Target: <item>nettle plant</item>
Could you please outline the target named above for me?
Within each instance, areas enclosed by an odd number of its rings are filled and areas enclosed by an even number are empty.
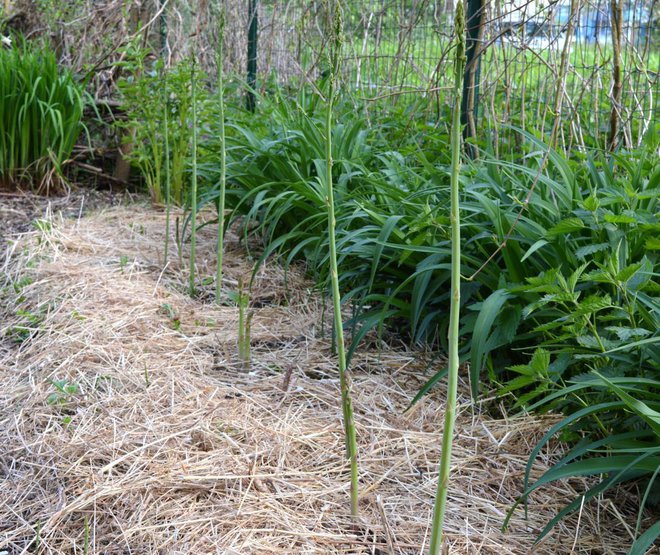
[[[501,397],[511,399],[511,408],[526,411],[561,411],[565,417],[547,433],[530,455],[520,502],[527,503],[528,496],[536,489],[553,480],[579,475],[594,475],[601,479],[558,513],[537,538],[542,539],[558,521],[590,499],[622,483],[636,481],[643,493],[632,552],[642,553],[660,533],[659,525],[641,530],[645,505],[660,502],[660,487],[657,478],[660,459],[660,304],[658,300],[658,195],[660,171],[653,149],[599,161],[591,159],[573,165],[554,152],[549,170],[537,178],[533,168],[489,160],[479,182],[474,183],[472,211],[489,215],[497,239],[502,242],[515,219],[514,210],[502,210],[505,200],[528,194],[530,201],[512,233],[508,234],[506,250],[479,279],[499,285],[483,302],[472,306],[474,316],[465,323],[475,331],[471,349],[473,390],[478,390],[480,369],[485,366]],[[535,482],[530,479],[532,466],[542,447],[555,436],[574,445],[565,456]],[[481,188],[488,183],[488,196]],[[536,187],[528,185],[536,178]]]

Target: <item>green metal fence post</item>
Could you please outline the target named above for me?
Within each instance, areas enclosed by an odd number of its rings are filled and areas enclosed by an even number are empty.
[[[248,14],[248,21],[249,25],[248,30],[247,53],[247,82],[249,89],[247,95],[247,109],[254,112],[256,105],[256,97],[255,92],[256,88],[257,66],[257,50],[258,28],[258,12],[257,8],[258,0],[248,0],[249,11]]]
[[[466,65],[464,74],[463,91],[461,105],[461,122],[464,139],[476,138],[476,125],[479,103],[479,85],[481,56],[482,52],[481,46],[485,22],[486,8],[486,0],[466,0],[467,6],[466,31]],[[474,146],[466,142],[465,147],[466,154],[474,159],[478,153]]]
[[[159,0],[158,4],[158,8],[160,12],[159,20],[160,50],[160,54],[163,59],[164,63],[166,62],[167,50],[167,40],[168,26],[166,6],[166,0]]]

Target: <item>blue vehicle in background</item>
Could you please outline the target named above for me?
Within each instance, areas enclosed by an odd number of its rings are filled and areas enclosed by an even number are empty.
[[[562,0],[545,6],[527,4],[523,9],[514,9],[507,11],[510,15],[498,23],[498,30],[502,41],[520,47],[530,48],[535,50],[554,49],[561,49],[565,43],[567,30],[571,12],[571,2],[566,0]],[[588,43],[607,45],[612,43],[611,2],[602,0],[594,4],[587,4],[582,7],[574,26],[575,40]],[[657,29],[657,17],[653,16],[650,9],[641,2],[626,4],[622,11],[622,19],[623,41],[636,47],[641,47]]]

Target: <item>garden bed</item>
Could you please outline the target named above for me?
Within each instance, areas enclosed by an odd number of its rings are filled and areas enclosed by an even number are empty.
[[[1,307],[0,394],[0,551],[58,553],[423,553],[428,544],[444,410],[442,387],[404,414],[404,410],[423,382],[429,356],[383,345],[358,352],[352,363],[360,473],[360,521],[352,522],[349,513],[349,467],[344,454],[338,379],[322,303],[298,267],[285,271],[272,261],[258,271],[253,291],[252,360],[249,370],[237,358],[238,309],[211,303],[211,285],[194,300],[186,294],[187,269],[178,265],[175,249],[166,267],[162,256],[164,213],[132,207],[115,208],[73,220],[57,218],[23,237],[4,259]],[[471,404],[466,383],[460,385],[457,427],[446,527],[450,553],[537,554],[625,552],[634,529],[634,503],[626,495],[586,505],[580,513],[560,523],[540,545],[533,546],[535,536],[565,503],[585,488],[582,479],[558,482],[533,494],[527,521],[519,509],[506,532],[499,528],[519,493],[529,452],[554,419],[548,417],[492,419]],[[228,235],[224,287],[234,291],[239,280],[249,278],[253,263],[232,235]],[[214,275],[214,230],[203,228],[198,243],[199,276]],[[562,451],[555,443],[538,460],[533,473],[538,477]]]

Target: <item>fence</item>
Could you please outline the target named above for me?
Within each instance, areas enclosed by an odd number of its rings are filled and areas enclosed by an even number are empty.
[[[479,138],[485,129],[495,138],[494,145],[517,139],[508,126],[518,126],[566,149],[636,147],[657,120],[660,91],[660,37],[658,0],[494,0],[467,0],[470,55],[463,104],[463,116],[468,136]],[[111,90],[118,70],[111,62],[121,57],[120,45],[130,36],[142,35],[144,42],[159,47],[169,61],[186,56],[193,47],[210,75],[214,73],[219,7],[226,10],[225,69],[262,91],[275,85],[294,90],[303,83],[312,83],[324,72],[326,35],[326,0],[139,0],[72,0],[68,2],[42,2],[32,27],[50,35],[65,63],[81,70],[90,66],[98,68],[96,93],[101,96]],[[407,103],[442,118],[451,78],[452,20],[455,0],[342,0],[345,28],[344,90],[360,101],[377,104],[380,109]],[[28,12],[35,2],[16,0],[16,11]]]
[[[550,140],[557,118],[556,143],[565,148],[597,148],[635,147],[654,123],[659,107],[660,37],[657,0],[637,0],[629,4],[621,0],[560,0],[546,4],[533,0],[495,2],[468,0],[469,64],[466,74],[463,113],[468,135],[479,137],[478,130],[486,128],[504,140],[504,125],[515,125]],[[347,0],[343,3],[346,35],[345,64],[345,88],[362,99],[391,99],[391,103],[418,101],[442,106],[451,83],[451,60],[453,0]],[[262,87],[269,77],[285,85],[316,78],[323,68],[325,18],[323,1],[260,1],[257,14],[260,23],[258,64]]]

